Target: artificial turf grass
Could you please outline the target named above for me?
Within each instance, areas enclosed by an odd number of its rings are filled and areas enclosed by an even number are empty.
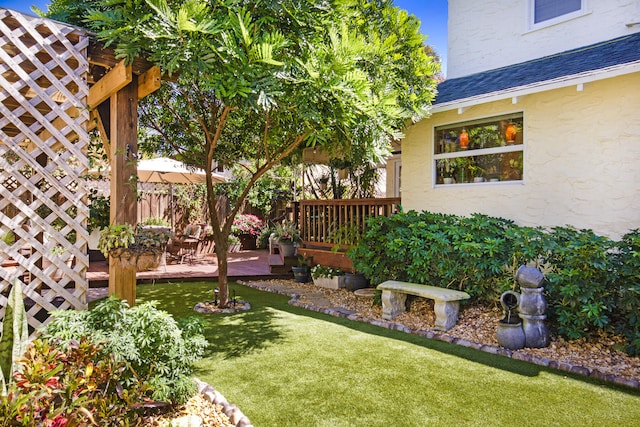
[[[592,380],[471,349],[304,310],[287,304],[289,298],[232,284],[238,296],[250,301],[253,310],[231,315],[199,315],[205,322],[210,347],[195,371],[198,377],[211,384],[235,404],[258,426],[412,426],[435,425],[621,425],[635,425],[640,419],[640,391],[602,384]],[[140,301],[159,300],[159,306],[177,317],[195,314],[192,309],[196,302],[211,300],[213,284],[200,281],[137,286]]]

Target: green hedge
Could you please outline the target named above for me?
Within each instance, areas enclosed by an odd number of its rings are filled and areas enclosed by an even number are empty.
[[[514,276],[518,266],[531,263],[545,271],[549,320],[551,328],[561,335],[570,338],[588,336],[599,330],[615,328],[629,339],[628,353],[637,353],[640,348],[640,234],[637,229],[624,236],[619,243],[588,230],[579,230],[569,227],[557,227],[547,230],[541,227],[522,227],[509,220],[476,214],[466,217],[436,213],[411,211],[387,217],[370,218],[360,244],[349,253],[357,270],[363,273],[375,284],[392,279],[458,289],[469,293],[473,300],[496,303],[501,293],[516,286]]]

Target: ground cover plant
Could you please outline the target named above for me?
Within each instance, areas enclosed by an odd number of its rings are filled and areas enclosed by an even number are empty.
[[[253,305],[250,311],[228,315],[201,314],[205,337],[212,343],[197,366],[195,375],[212,385],[243,411],[255,425],[278,426],[332,426],[516,425],[633,425],[640,416],[640,392],[599,383],[589,379],[495,355],[309,311],[287,304],[288,297],[262,292],[232,283],[230,288]],[[148,285],[139,285],[139,301],[158,300],[160,307],[178,317],[193,313],[191,307],[205,298],[212,283],[189,282]]]
[[[468,217],[437,213],[412,211],[387,217],[377,217],[369,220],[360,244],[349,253],[356,269],[371,279],[374,285],[391,279],[465,290],[472,296],[472,300],[496,304],[501,293],[515,287],[514,273],[520,265],[530,263],[543,270],[546,278],[545,291],[548,305],[549,325],[554,332],[570,339],[592,336],[602,330],[624,334],[628,340],[626,352],[637,355],[640,350],[640,269],[640,231],[630,231],[618,242],[596,234],[591,230],[578,230],[571,227],[522,227],[509,220],[477,214]]]

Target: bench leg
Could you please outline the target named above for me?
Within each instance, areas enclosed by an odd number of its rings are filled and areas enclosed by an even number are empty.
[[[459,301],[451,301],[447,302],[443,301],[437,301],[436,299],[434,306],[434,311],[436,315],[435,324],[435,329],[437,330],[446,331],[452,328],[456,324],[458,316],[459,308]]]
[[[407,295],[402,293],[385,290],[383,290],[381,298],[382,300],[382,318],[386,320],[391,320],[401,313],[406,310],[406,301]]]

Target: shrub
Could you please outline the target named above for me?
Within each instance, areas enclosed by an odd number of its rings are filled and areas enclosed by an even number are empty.
[[[578,230],[568,227],[555,227],[550,234],[552,245],[548,260],[553,267],[546,275],[549,313],[557,326],[558,333],[573,339],[590,335],[594,330],[604,328],[610,321],[609,314],[613,309],[616,294],[614,285],[615,271],[608,255],[614,246],[614,242],[608,238],[596,235],[590,230]]]
[[[138,225],[147,226],[158,226],[169,227],[171,226],[170,222],[165,219],[161,217],[148,217],[139,223]]]
[[[141,417],[138,410],[146,405],[145,398],[149,393],[144,385],[137,384],[124,388],[121,380],[124,373],[131,369],[123,362],[117,362],[113,356],[100,351],[99,347],[85,339],[79,342],[70,342],[65,351],[55,346],[54,341],[37,339],[31,343],[19,364],[19,371],[14,374],[15,381],[9,389],[8,393],[0,398],[0,420],[13,420],[10,425],[30,426],[41,425],[66,426],[93,425],[109,426],[116,425],[132,425]]]
[[[201,357],[207,344],[201,333],[202,327],[196,317],[182,321],[183,331],[169,313],[156,309],[155,302],[143,303],[130,309],[126,303],[112,296],[98,303],[92,311],[72,311],[60,310],[52,312],[52,319],[44,331],[44,338],[60,338],[63,343],[88,337],[93,343],[104,343],[100,349],[107,355],[112,353],[117,361],[125,361],[132,370],[124,373],[121,379],[126,386],[131,386],[139,382],[148,384],[153,391],[152,397],[157,400],[181,403],[185,401],[193,394],[195,386],[191,377],[192,371],[191,365]]]
[[[504,233],[513,225],[510,221],[478,214],[465,218],[442,214],[408,212],[386,217],[369,218],[361,244],[348,253],[353,260],[355,269],[365,274],[375,284],[391,279],[459,289],[467,292],[473,297],[495,302],[505,286],[509,287],[508,272],[504,267],[511,263],[511,249]]]
[[[628,338],[627,352],[640,355],[640,245],[640,230],[634,230],[626,235],[617,243],[590,230],[579,230],[569,227],[558,227],[548,230],[541,227],[521,227],[508,220],[475,214],[470,217],[412,211],[391,216],[369,218],[360,245],[348,252],[356,269],[370,278],[374,285],[387,280],[398,280],[459,289],[468,292],[473,299],[496,303],[504,290],[515,287],[515,273],[520,265],[527,264],[536,266],[545,272],[549,323],[559,334],[569,338],[588,336],[601,329],[615,328]]]
[[[626,351],[633,355],[640,355],[640,229],[635,229],[624,235],[621,240],[618,246],[619,251],[615,256],[618,273],[617,281],[618,285],[618,292],[616,304],[616,329],[621,333],[625,335],[628,341]]]

